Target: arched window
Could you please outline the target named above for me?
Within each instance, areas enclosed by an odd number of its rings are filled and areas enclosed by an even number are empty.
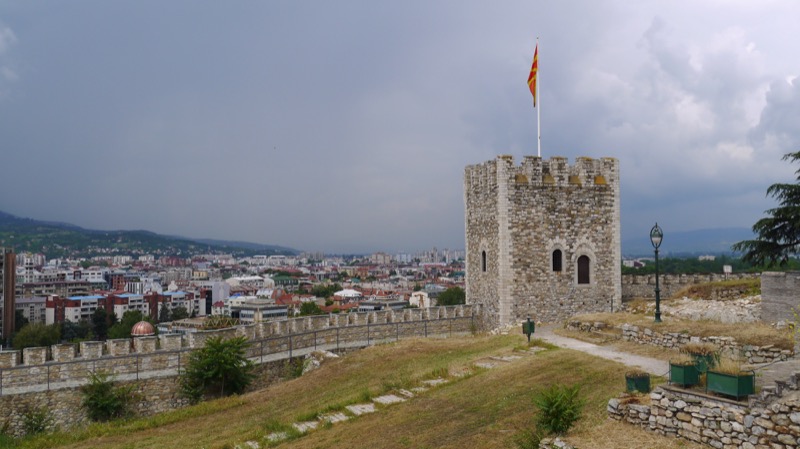
[[[578,273],[578,284],[590,284],[590,261],[589,256],[583,255],[578,258],[577,263]]]
[[[552,271],[557,272],[561,272],[562,270],[562,251],[558,249],[556,249],[552,254]]]
[[[487,262],[486,251],[482,251],[481,256],[481,268],[482,272],[486,272],[487,270]]]

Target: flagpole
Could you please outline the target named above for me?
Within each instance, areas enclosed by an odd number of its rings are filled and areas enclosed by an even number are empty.
[[[536,109],[537,113],[537,151],[538,157],[541,157],[541,140],[540,117],[540,112],[541,98],[539,94],[540,89],[539,88],[540,80],[538,67],[537,65],[536,78],[536,92],[535,97],[537,101]],[[539,37],[537,36],[536,47],[538,53]]]

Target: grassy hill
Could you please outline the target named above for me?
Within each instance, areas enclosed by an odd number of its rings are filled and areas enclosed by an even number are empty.
[[[606,419],[607,399],[617,396],[624,388],[624,365],[566,349],[553,349],[532,353],[522,336],[509,336],[482,336],[446,339],[410,340],[368,348],[327,362],[319,369],[298,378],[246,395],[214,401],[148,418],[113,424],[93,424],[85,429],[22,441],[19,446],[25,448],[166,448],[183,447],[224,448],[245,447],[246,441],[257,441],[261,447],[268,447],[265,436],[274,431],[288,429],[291,423],[308,420],[324,412],[343,411],[345,405],[359,403],[382,394],[421,385],[424,380],[447,374],[449,382],[421,393],[403,403],[378,407],[377,412],[320,428],[275,446],[285,448],[513,448],[520,432],[531,427],[535,411],[531,399],[534,393],[555,382],[580,384],[587,403],[583,417],[566,438],[580,448],[700,448],[684,441],[665,438]],[[478,368],[476,362],[494,362],[495,368]],[[519,357],[502,362],[491,357],[512,355]]]
[[[44,253],[48,258],[65,257],[91,257],[101,255],[136,255],[149,254],[157,256],[176,256],[185,257],[212,252],[232,254],[236,256],[245,256],[259,254],[296,254],[295,250],[288,248],[244,242],[232,242],[216,240],[193,240],[180,237],[160,235],[152,232],[141,230],[100,231],[86,229],[66,223],[41,221],[28,218],[22,218],[0,211],[0,246],[11,246],[18,252]]]

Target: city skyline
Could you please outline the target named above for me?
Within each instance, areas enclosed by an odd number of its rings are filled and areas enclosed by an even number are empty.
[[[798,150],[800,131],[794,129],[800,113],[800,86],[794,25],[800,6],[792,2],[696,2],[678,7],[668,2],[633,4],[619,1],[548,3],[413,2],[385,5],[356,2],[254,3],[138,2],[134,4],[89,1],[71,5],[0,1],[0,132],[4,137],[3,166],[12,168],[0,176],[0,209],[21,217],[68,222],[91,229],[146,229],[160,234],[256,242],[334,254],[464,247],[463,168],[509,153],[518,161],[536,153],[536,114],[526,83],[538,34],[543,157],[614,157],[620,160],[622,236],[647,232],[655,221],[671,232],[724,227],[749,227],[776,203],[764,195],[772,182],[792,182],[794,167],[781,160],[782,154]]]

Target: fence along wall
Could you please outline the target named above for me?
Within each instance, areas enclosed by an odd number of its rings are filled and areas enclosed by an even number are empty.
[[[247,355],[257,363],[261,363],[304,355],[317,349],[346,349],[413,336],[448,335],[454,333],[470,332],[475,324],[473,316],[480,308],[473,306],[449,306],[426,309],[405,309],[401,311],[383,311],[303,317],[212,331],[203,331],[182,335],[165,335],[127,339],[109,340],[105,342],[81,342],[78,346],[69,344],[46,347],[27,348],[22,351],[7,351],[0,353],[0,396],[73,387],[87,383],[90,372],[105,371],[119,380],[138,380],[176,375],[185,364],[189,351],[203,346],[206,339],[216,336],[230,337],[245,336],[251,343]]]

